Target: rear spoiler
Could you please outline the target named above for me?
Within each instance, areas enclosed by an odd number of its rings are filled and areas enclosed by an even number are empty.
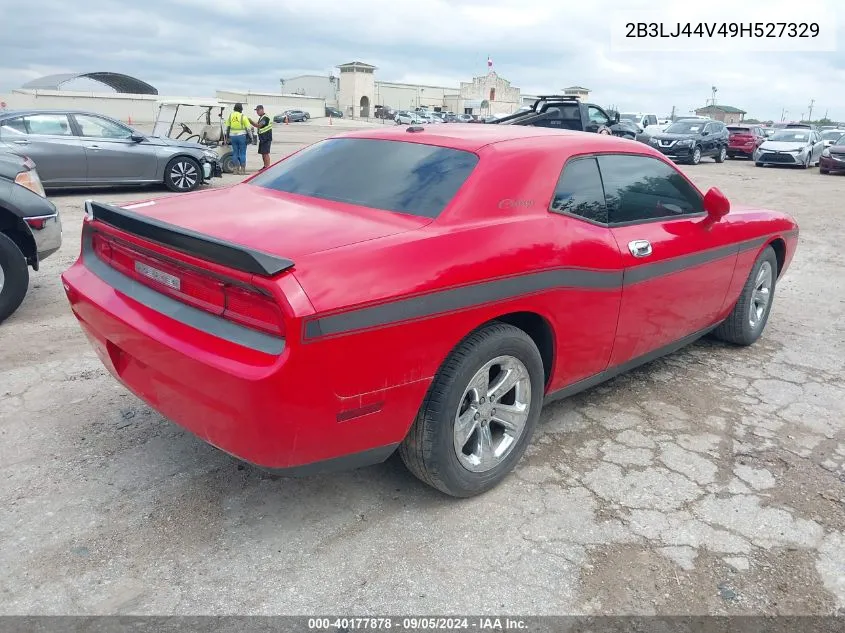
[[[295,266],[292,260],[251,249],[247,247],[217,239],[115,206],[90,200],[85,202],[85,207],[88,218],[99,221],[126,232],[174,249],[183,253],[243,272],[264,276],[274,276]]]

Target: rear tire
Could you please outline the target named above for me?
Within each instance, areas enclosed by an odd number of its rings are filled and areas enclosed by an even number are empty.
[[[820,168],[819,172],[823,175],[829,174],[829,170],[822,168]]]
[[[165,168],[164,183],[167,188],[175,192],[189,192],[194,190],[202,183],[202,172],[199,163],[193,158],[186,156],[177,156],[170,161]]]
[[[521,329],[502,323],[493,323],[476,331],[459,344],[442,365],[431,386],[412,426],[399,448],[400,455],[410,472],[424,482],[451,496],[468,497],[490,490],[504,479],[523,455],[538,421],[543,400],[544,372],[541,356],[533,340]],[[504,371],[518,379],[514,387],[496,394],[490,387],[504,377]],[[513,426],[511,430],[497,420],[496,405],[501,416],[506,406]],[[466,425],[462,431],[461,420]]]
[[[767,247],[758,257],[748,277],[738,300],[728,318],[715,329],[714,336],[719,339],[737,345],[747,346],[753,344],[761,335],[766,325],[773,303],[777,278],[777,261],[775,253],[771,247]]]
[[[758,167],[762,167],[764,166],[762,162],[759,162],[755,161],[755,166]]]
[[[4,234],[0,232],[0,323],[16,311],[21,304],[28,290],[29,273],[25,257],[14,241]]]
[[[722,163],[725,161],[726,155],[726,151],[725,146],[721,147],[714,159],[716,163]]]

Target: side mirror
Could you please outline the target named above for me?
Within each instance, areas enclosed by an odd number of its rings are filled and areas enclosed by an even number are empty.
[[[703,200],[703,207],[707,214],[707,218],[705,222],[707,229],[714,223],[719,221],[729,213],[730,209],[730,201],[718,188],[712,187],[706,193]]]
[[[710,132],[705,130],[706,131],[702,131],[702,136],[706,136],[710,134]]]
[[[146,140],[146,137],[143,135],[135,133],[133,133],[130,137],[130,139],[134,142],[138,143],[142,142]]]

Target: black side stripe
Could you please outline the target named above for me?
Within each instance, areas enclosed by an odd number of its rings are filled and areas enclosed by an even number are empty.
[[[623,281],[624,285],[631,285],[652,279],[656,277],[667,275],[737,254],[739,247],[738,243],[726,247],[722,247],[690,255],[682,256],[668,260],[625,269]]]
[[[553,288],[565,288],[616,289],[621,285],[622,275],[620,271],[599,271],[579,269],[558,269],[528,274],[435,292],[411,298],[401,299],[385,304],[350,311],[306,322],[305,333],[306,338],[325,336],[423,317],[517,297]]]
[[[622,271],[601,271],[569,268],[537,272],[449,289],[418,296],[398,299],[382,304],[314,318],[305,322],[304,339],[309,340],[413,320],[559,288],[577,288],[593,290],[610,290],[660,277],[761,247],[772,237],[768,236],[677,258],[671,260],[629,268]]]

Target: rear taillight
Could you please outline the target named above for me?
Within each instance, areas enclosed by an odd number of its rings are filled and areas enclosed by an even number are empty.
[[[247,327],[278,336],[284,336],[283,318],[279,307],[272,297],[256,288],[251,288],[233,280],[223,279],[141,251],[95,231],[92,236],[92,247],[97,256],[116,270],[141,283],[181,302]]]

